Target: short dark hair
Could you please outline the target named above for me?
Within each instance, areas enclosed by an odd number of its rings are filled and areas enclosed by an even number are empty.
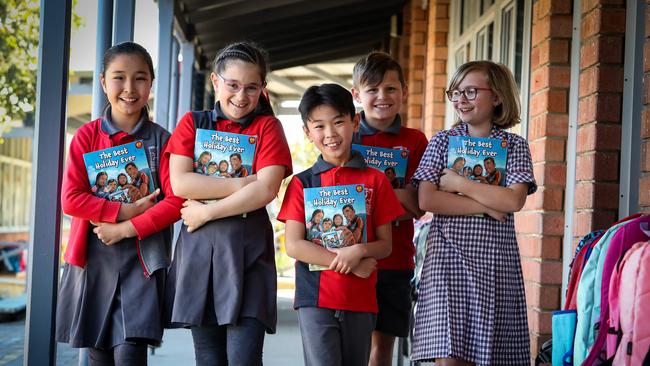
[[[351,204],[347,204],[342,207],[342,211],[344,211],[346,208],[350,208],[353,212],[357,212],[356,211],[352,205]]]
[[[240,160],[242,160],[241,154],[237,153],[232,153],[229,157],[229,158],[236,157]]]
[[[135,163],[134,162],[130,162],[126,164],[124,169],[126,170],[126,168],[129,168],[127,167],[132,166],[137,169],[137,167]]]
[[[372,52],[357,62],[353,69],[353,83],[355,87],[366,85],[374,86],[380,84],[384,78],[386,73],[392,70],[398,72],[398,77],[402,87],[406,86],[404,75],[401,65],[393,57],[386,52]]]
[[[301,99],[298,109],[301,115],[304,125],[307,126],[307,123],[313,110],[322,105],[327,105],[343,115],[349,115],[354,118],[356,111],[354,104],[352,95],[348,90],[337,84],[329,83],[319,85],[315,85],[308,88],[304,93]]]

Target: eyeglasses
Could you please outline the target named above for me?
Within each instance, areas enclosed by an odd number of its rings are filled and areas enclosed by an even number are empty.
[[[476,99],[479,90],[493,90],[490,88],[468,88],[464,90],[449,90],[445,92],[448,98],[452,102],[458,102],[463,94],[467,100],[472,100]]]
[[[226,90],[231,93],[239,93],[243,88],[245,94],[249,96],[255,96],[259,94],[266,85],[266,81],[261,84],[257,84],[253,83],[245,85],[237,81],[224,78],[224,77],[217,72],[217,76],[224,82]]]

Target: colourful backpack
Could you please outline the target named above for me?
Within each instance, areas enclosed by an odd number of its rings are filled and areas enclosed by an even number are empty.
[[[604,266],[604,262],[609,245],[612,238],[618,229],[626,223],[619,223],[609,228],[595,245],[589,258],[584,268],[578,285],[577,300],[577,319],[576,332],[574,342],[574,352],[573,365],[581,365],[586,358],[588,354],[589,349],[595,340],[595,332],[600,314],[601,298],[602,270]]]
[[[623,257],[628,250],[637,242],[646,240],[650,237],[643,231],[642,227],[650,224],[650,216],[637,217],[629,221],[616,232],[611,241],[605,259],[602,271],[601,297],[600,315],[598,318],[597,327],[601,329],[597,334],[588,356],[583,364],[586,365],[593,365],[606,360],[605,345],[606,340],[609,329],[610,280],[617,264]]]
[[[650,353],[650,244],[646,242],[639,242],[629,249],[612,275],[610,283],[610,314],[609,318],[611,329],[607,346],[608,356],[612,355],[613,347],[620,336],[620,340],[613,361],[613,365],[642,365]]]
[[[577,247],[573,258],[569,268],[569,277],[565,302],[564,310],[578,309],[576,299],[578,285],[582,271],[593,249],[593,247],[598,241],[604,232],[603,230],[597,230],[588,234],[582,238]]]

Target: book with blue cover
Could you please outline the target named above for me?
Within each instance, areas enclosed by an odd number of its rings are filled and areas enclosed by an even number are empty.
[[[257,140],[257,136],[253,136],[212,130],[201,129],[197,129],[196,132],[194,156],[194,172],[205,175],[221,178],[229,178],[244,177],[252,173],[252,166]]]
[[[481,183],[501,186],[505,186],[506,180],[507,146],[507,141],[498,139],[488,138],[481,138],[465,136],[449,136],[447,168],[453,170],[471,180]]]
[[[124,203],[131,203],[153,192],[155,189],[148,161],[145,154],[143,142],[139,140],[130,143],[83,154],[84,161],[93,195],[113,201]]]
[[[408,161],[409,151],[405,149],[394,149],[371,146],[352,144],[352,150],[360,152],[364,159],[367,166],[374,168],[385,174],[391,183],[392,188],[404,188],[407,165]]]
[[[361,184],[345,185],[309,188],[304,188],[304,201],[306,230],[305,239],[314,243],[330,248],[340,248],[358,243],[363,243],[367,242],[366,229],[366,213],[365,186]],[[310,264],[310,270],[323,270],[327,267]]]

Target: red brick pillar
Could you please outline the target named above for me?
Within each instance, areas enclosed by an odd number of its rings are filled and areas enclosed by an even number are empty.
[[[641,170],[639,184],[639,210],[645,212],[650,212],[650,1],[647,1],[645,23],[645,36],[646,38],[644,48],[644,80],[643,84],[644,92],[641,127],[641,144],[640,148],[641,154]]]
[[[423,132],[430,138],[438,131],[444,129],[445,110],[446,100],[444,93],[447,83],[447,70],[448,46],[447,42],[449,29],[449,0],[431,0],[428,5],[428,33],[426,56],[427,60],[424,107],[425,108]],[[422,84],[417,84],[414,87],[422,88]]]
[[[625,1],[594,0],[583,1],[582,12],[580,72],[577,143],[574,236],[578,239],[593,230],[607,228],[615,221],[618,215],[619,173],[619,166],[621,135],[621,110],[623,83],[623,58],[625,39]]]
[[[566,180],[566,140],[568,129],[568,99],[570,83],[570,50],[572,31],[572,2],[563,0],[539,0],[534,3],[532,18],[530,108],[529,117],[529,140],[534,167],[534,173],[539,187],[537,193],[529,197],[522,211],[515,215],[516,226],[520,248],[528,309],[528,317],[531,340],[531,357],[535,357],[542,343],[551,336],[551,312],[559,308],[562,276],[561,252],[564,221],[563,203]]]
[[[409,45],[408,70],[407,83],[409,87],[409,94],[406,106],[407,111],[406,126],[421,129],[423,128],[424,106],[424,91],[423,87],[425,75],[425,65],[427,34],[427,14],[422,7],[422,1],[410,1],[409,12],[410,16],[409,35]]]

